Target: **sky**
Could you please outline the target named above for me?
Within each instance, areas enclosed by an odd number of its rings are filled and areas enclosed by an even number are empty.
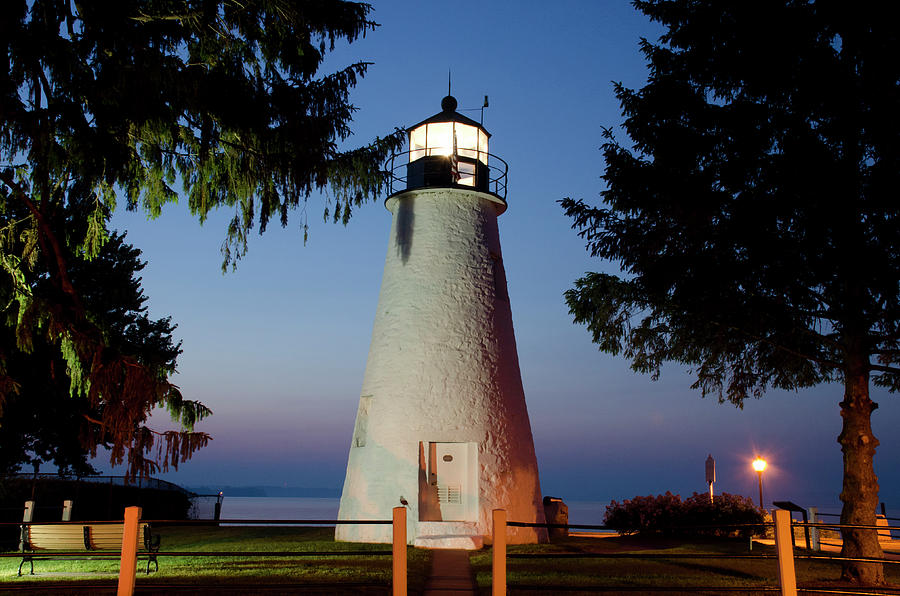
[[[623,122],[612,82],[640,88],[647,79],[646,64],[637,47],[641,36],[655,41],[662,31],[623,0],[491,1],[375,0],[373,17],[381,26],[353,44],[339,46],[327,60],[323,73],[359,60],[374,62],[350,97],[357,108],[347,149],[438,113],[450,70],[461,112],[478,120],[484,95],[490,96],[483,123],[492,135],[490,151],[509,163],[508,210],[498,220],[523,380],[544,494],[571,500],[606,501],[669,491],[684,496],[705,491],[704,462],[711,453],[718,463],[715,490],[757,498],[757,477],[749,462],[759,453],[770,462],[764,477],[764,501],[787,500],[836,512],[843,470],[839,445],[841,386],[826,385],[796,393],[771,391],[760,400],[748,400],[742,410],[692,391],[689,371],[675,364],[665,367],[659,382],[631,371],[625,359],[599,352],[584,328],[573,324],[562,295],[585,271],[615,271],[615,266],[590,258],[557,202],[568,195],[598,204],[603,186],[602,130]],[[211,433],[214,441],[177,470],[160,476],[185,486],[266,485],[341,488],[372,330],[391,220],[382,198],[357,210],[347,227],[322,221],[325,197],[313,195],[304,211],[310,227],[308,243],[303,243],[300,212],[294,212],[286,229],[275,226],[251,239],[249,253],[234,272],[221,274],[221,246],[230,212],[215,213],[202,226],[188,214],[186,203],[171,206],[153,222],[142,213],[116,212],[111,226],[124,231],[148,262],[142,278],[152,317],[173,316],[184,351],[174,380],[187,398],[200,400],[215,412],[196,429]],[[873,428],[881,443],[875,462],[883,501],[900,506],[900,432],[900,409],[894,396],[874,390]],[[152,425],[165,428],[165,415],[157,415]]]

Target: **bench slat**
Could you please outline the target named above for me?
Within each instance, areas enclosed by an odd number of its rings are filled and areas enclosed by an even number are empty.
[[[94,525],[90,526],[90,542],[93,549],[98,550],[121,550],[123,533],[123,527],[120,523],[119,525]],[[138,550],[144,550],[143,539],[144,529],[148,524],[139,524],[138,533]]]
[[[83,527],[79,525],[42,524],[30,526],[28,530],[28,542],[32,550],[85,550]]]
[[[36,524],[28,527],[28,541],[31,550],[85,550],[84,527],[88,527],[91,550],[121,550],[123,529],[123,524]],[[138,534],[138,550],[146,550],[143,539],[145,528],[150,524],[140,523]]]

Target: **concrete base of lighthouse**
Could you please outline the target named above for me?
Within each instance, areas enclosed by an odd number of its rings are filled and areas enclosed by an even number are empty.
[[[417,548],[477,550],[483,547],[484,537],[478,531],[477,524],[469,522],[423,522],[419,521],[416,538],[414,544]]]
[[[506,509],[509,521],[544,523],[544,516],[536,460],[521,380],[496,218],[506,207],[505,203],[489,193],[457,188],[422,188],[394,195],[385,204],[393,215],[383,280],[338,516],[340,520],[389,520],[393,506],[406,505],[409,543],[430,548],[477,548],[491,541],[492,509]],[[392,542],[390,525],[338,524],[335,539],[356,542]],[[508,527],[507,543],[546,542],[546,529]]]

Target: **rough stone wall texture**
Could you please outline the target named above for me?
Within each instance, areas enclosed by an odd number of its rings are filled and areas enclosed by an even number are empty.
[[[400,505],[401,497],[408,502],[408,536],[411,544],[417,535],[420,476],[420,442],[472,442],[478,444],[477,478],[478,504],[474,533],[491,537],[491,509],[506,508],[509,520],[544,522],[544,517],[533,441],[522,386],[496,217],[506,207],[488,194],[458,189],[417,189],[390,198],[386,203],[393,216],[383,278],[338,519],[391,519],[391,509]],[[338,525],[335,538],[348,541],[391,542],[390,526]],[[545,541],[546,531],[509,527],[509,543]]]

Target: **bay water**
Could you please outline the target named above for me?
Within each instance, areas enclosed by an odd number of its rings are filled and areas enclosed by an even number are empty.
[[[333,520],[337,518],[340,498],[288,497],[230,497],[226,495],[222,503],[221,520],[288,520],[299,519],[322,520]],[[566,501],[569,511],[569,523],[574,524],[602,525],[607,502],[583,501]]]

